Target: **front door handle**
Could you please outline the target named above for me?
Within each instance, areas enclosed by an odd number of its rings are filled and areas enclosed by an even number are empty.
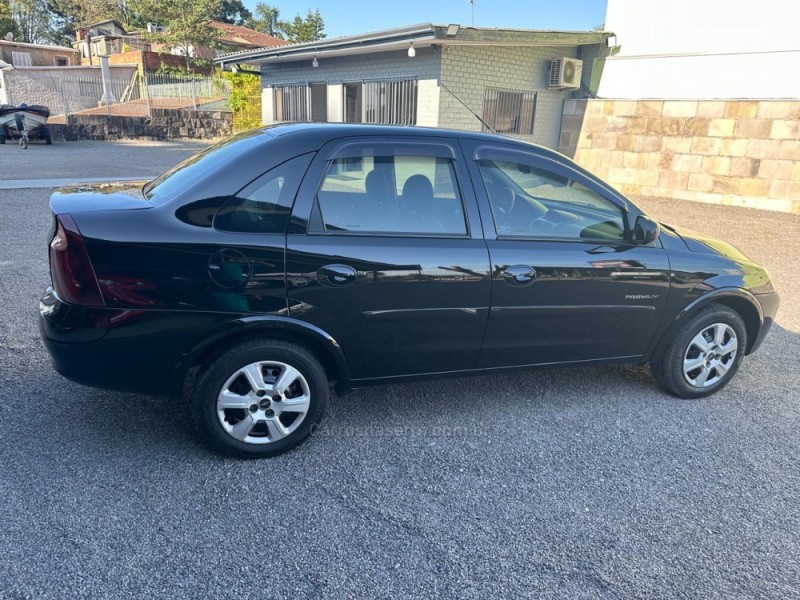
[[[503,273],[503,278],[506,283],[513,286],[526,286],[532,284],[536,277],[536,272],[533,267],[525,265],[516,265],[507,268]]]
[[[336,264],[321,267],[317,272],[317,278],[323,285],[337,287],[342,287],[351,284],[355,281],[357,272],[353,268],[346,265]]]

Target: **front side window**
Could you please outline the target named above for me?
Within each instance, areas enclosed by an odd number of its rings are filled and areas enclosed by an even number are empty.
[[[480,172],[490,201],[497,234],[501,236],[522,237],[536,237],[552,239],[619,241],[625,240],[625,223],[621,209],[609,200],[578,182],[548,170],[512,161],[483,159],[478,161]]]
[[[430,156],[374,156],[366,155],[355,157],[343,157],[331,161],[318,194],[318,204],[325,231],[331,233],[424,234],[466,235],[467,231],[461,197],[457,186],[453,162],[450,158]]]

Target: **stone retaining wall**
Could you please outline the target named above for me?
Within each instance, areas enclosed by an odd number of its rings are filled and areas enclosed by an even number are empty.
[[[158,109],[153,108],[150,117],[103,115],[69,115],[66,125],[51,125],[53,136],[70,141],[86,139],[95,140],[111,140],[146,137],[156,139],[177,139],[182,138],[197,139],[216,138],[230,135],[233,130],[232,112],[213,111],[215,112],[184,110]]]
[[[800,214],[800,101],[706,101],[608,100],[565,100],[559,149],[627,195],[641,195],[754,207]]]

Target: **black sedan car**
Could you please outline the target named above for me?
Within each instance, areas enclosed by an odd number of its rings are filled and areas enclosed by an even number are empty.
[[[766,272],[727,243],[657,224],[618,192],[557,152],[503,137],[468,132],[379,126],[297,124],[255,130],[215,145],[142,187],[75,188],[52,195],[51,283],[40,302],[40,331],[57,370],[66,377],[88,385],[159,394],[180,394],[189,374],[194,375],[193,406],[203,436],[219,449],[242,456],[270,456],[286,451],[306,439],[323,415],[332,383],[340,393],[359,386],[428,377],[537,366],[624,362],[650,364],[656,379],[672,395],[695,399],[718,391],[732,378],[744,356],[757,350],[775,317],[779,299]]]

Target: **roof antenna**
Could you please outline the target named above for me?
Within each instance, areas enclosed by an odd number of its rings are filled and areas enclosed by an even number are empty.
[[[497,133],[494,128],[489,125],[458,96],[451,90],[439,79],[438,85],[444,89],[463,106],[490,132],[494,134],[498,134]]]

